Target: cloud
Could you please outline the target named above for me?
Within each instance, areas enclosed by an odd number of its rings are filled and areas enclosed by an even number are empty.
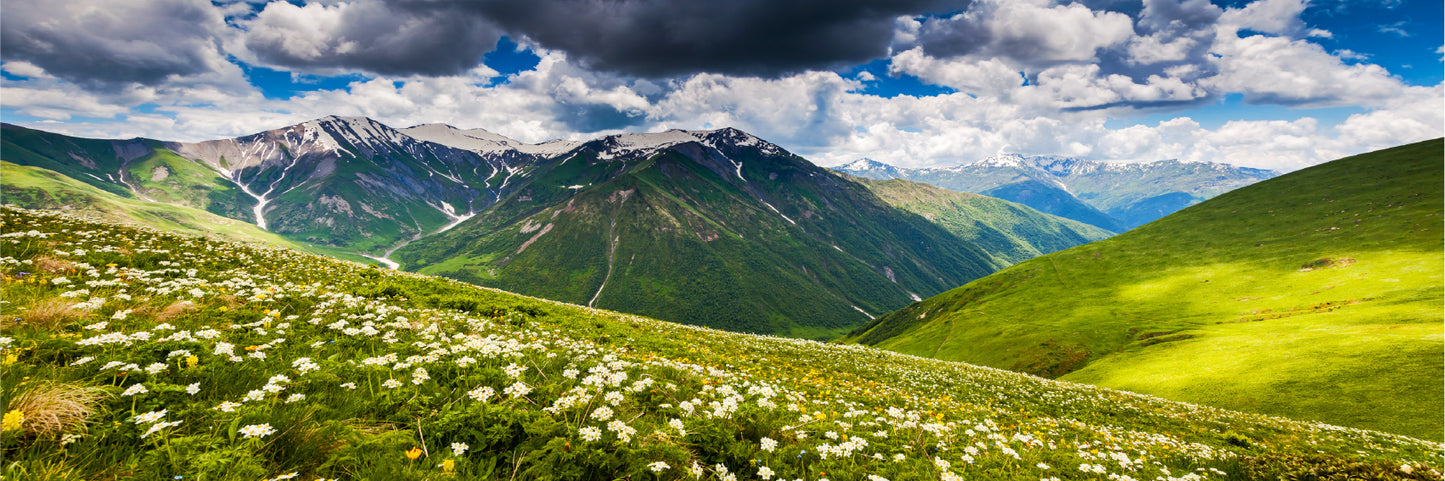
[[[202,76],[225,70],[229,64],[220,50],[218,38],[224,35],[227,28],[219,11],[206,0],[130,0],[119,2],[103,0],[50,0],[41,2],[8,2],[0,20],[0,54],[7,62],[20,61],[29,63],[49,74],[94,89],[117,90],[129,84],[158,85],[177,78]]]
[[[775,77],[811,69],[827,69],[882,57],[893,38],[895,17],[925,13],[948,2],[937,0],[800,0],[779,3],[769,0],[696,1],[692,0],[624,0],[601,2],[586,0],[532,0],[520,2],[464,2],[460,0],[416,1],[427,4],[464,5],[513,34],[523,36],[544,48],[563,51],[585,67],[643,77],[660,78],[703,72],[734,75]]]
[[[1406,25],[1406,21],[1400,21],[1390,24],[1378,25],[1377,30],[1382,33],[1387,33],[1396,35],[1402,38],[1408,38],[1412,36],[1410,33],[1403,28]]]
[[[943,57],[970,55],[981,57],[1003,57],[1029,65],[1047,65],[1065,62],[1086,62],[1094,60],[1098,50],[1123,43],[1133,36],[1133,21],[1126,15],[1117,12],[1095,11],[1078,4],[1048,6],[1048,2],[1015,2],[979,1],[965,12],[945,18],[930,18],[923,22],[916,41],[929,55]]]
[[[1277,35],[1291,35],[1304,31],[1305,25],[1300,16],[1307,5],[1304,0],[1259,0],[1238,9],[1230,9],[1223,14],[1221,20],[1222,24],[1230,25],[1236,28]]]
[[[303,72],[324,73],[359,70],[387,75],[453,75],[466,72],[479,64],[483,54],[493,49],[501,35],[500,31],[484,18],[456,7],[443,4],[411,5],[370,0],[346,3],[311,3],[301,6],[285,2],[270,2],[254,18],[240,23],[246,31],[242,44],[260,63]]]

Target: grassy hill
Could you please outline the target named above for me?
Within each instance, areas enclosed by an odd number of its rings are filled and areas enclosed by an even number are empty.
[[[1388,434],[1247,414],[861,347],[728,333],[564,304],[289,251],[85,221],[72,215],[4,208],[0,214],[7,249],[0,261],[4,337],[0,339],[1,474],[8,479],[90,479],[280,480],[285,479],[798,479],[871,480],[1084,478],[1206,480],[1281,479],[1441,479],[1440,444]]]
[[[1236,190],[1113,238],[1031,260],[885,316],[852,334],[856,341],[915,355],[981,364],[1222,407],[1382,430],[1438,440],[1442,438],[1442,316],[1442,141],[1434,140],[1338,160]]]
[[[0,203],[35,209],[68,209],[78,214],[92,215],[113,221],[196,235],[211,235],[233,241],[262,243],[349,260],[365,262],[365,257],[336,249],[299,243],[261,229],[250,223],[222,216],[195,208],[125,197],[43,168],[24,166],[0,161]]]
[[[919,215],[942,226],[954,234],[981,248],[1006,264],[1014,264],[1045,254],[1109,237],[1114,233],[1085,223],[1042,213],[1023,205],[988,196],[947,190],[927,184],[899,179],[881,180],[849,176],[849,179],[863,184],[889,204]]]

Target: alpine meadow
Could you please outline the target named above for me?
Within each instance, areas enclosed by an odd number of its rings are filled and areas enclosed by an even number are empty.
[[[494,481],[1445,481],[1445,22],[1441,0],[523,0],[8,0],[0,17],[0,481]]]

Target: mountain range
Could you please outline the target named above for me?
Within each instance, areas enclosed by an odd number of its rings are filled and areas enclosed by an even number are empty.
[[[956,166],[936,168],[901,168],[865,158],[833,169],[852,175],[876,179],[903,179],[926,183],[951,190],[983,194],[1024,204],[1043,212],[1083,222],[1113,232],[1121,232],[1147,223],[1183,208],[1228,191],[1276,176],[1278,172],[1217,163],[1168,160],[1145,163],[1112,163],[1057,156],[1024,156],[1013,154],[1003,154]]]
[[[831,339],[872,318],[1032,256],[1104,237],[1109,233],[994,199],[941,203],[921,214],[892,204],[869,188],[737,129],[616,135],[585,142],[563,141],[527,144],[479,129],[465,130],[435,123],[398,130],[366,118],[332,116],[237,138],[188,143],[143,139],[113,140],[82,139],[5,124],[0,157],[15,164],[48,170],[112,195],[147,204],[170,206],[172,218],[209,219],[199,211],[253,223],[294,247],[340,256],[363,254],[390,265],[549,298],[720,328]],[[8,199],[33,200],[32,207],[56,203],[45,186],[6,185]],[[121,201],[71,203],[135,207],[110,210],[127,216],[149,211]],[[954,219],[952,227],[925,217]]]

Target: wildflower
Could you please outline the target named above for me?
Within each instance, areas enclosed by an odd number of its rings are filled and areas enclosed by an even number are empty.
[[[504,370],[508,377],[515,378],[519,377],[523,372],[527,370],[527,367],[518,365],[513,363],[505,367]]]
[[[291,403],[303,400],[305,399],[305,394],[296,393],[289,396],[283,403]]]
[[[197,356],[191,355],[186,358],[186,363],[189,368],[194,368],[198,365],[199,359]]]
[[[612,410],[606,406],[601,406],[595,410],[590,416],[600,421],[605,421],[611,418],[612,414]]]
[[[250,390],[243,398],[243,402],[248,401],[259,401],[265,398],[265,392],[261,390]]]
[[[470,448],[467,444],[455,442],[451,444],[451,448],[455,456],[460,456]]]
[[[765,437],[760,440],[761,447],[764,451],[773,452],[777,445],[777,441],[767,437]]]
[[[418,447],[413,447],[413,448],[405,452],[406,457],[411,460],[415,460],[423,454],[423,450]]]
[[[684,427],[684,423],[679,419],[674,418],[669,421],[668,425],[678,431],[679,435],[680,436],[684,437],[688,434]]]
[[[663,461],[658,461],[649,464],[649,468],[655,473],[661,472],[670,468],[670,465]]]
[[[1047,464],[1041,462],[1036,464],[1036,468],[1037,467],[1043,470],[1047,470],[1051,467]]]
[[[8,431],[20,429],[24,423],[25,417],[24,413],[19,409],[14,409],[4,414],[3,421],[0,421],[0,431]]]
[[[186,391],[189,395],[195,395],[200,391],[199,382],[193,383],[187,386]]]
[[[519,381],[505,389],[504,392],[510,395],[514,398],[522,397],[531,391],[531,387]]]
[[[241,404],[228,401],[223,402],[215,408],[213,408],[225,412],[234,412],[237,407],[241,406]]]
[[[491,387],[485,386],[481,386],[471,390],[468,394],[468,396],[477,401],[485,401],[495,394],[495,392]]]
[[[441,463],[437,466],[441,467],[445,473],[449,473],[453,472],[455,465],[455,459],[446,459]]]
[[[401,386],[402,384],[398,381],[394,379],[389,379],[381,384],[382,386],[388,388],[396,388]]]
[[[238,431],[246,438],[257,437],[263,437],[274,433],[276,431],[267,423],[263,424],[257,425],[249,425],[242,428]]]
[[[133,422],[136,424],[149,423],[153,423],[160,420],[162,418],[167,414],[167,410],[161,410],[159,411],[153,411],[135,416]]]
[[[141,438],[145,438],[152,434],[160,431],[164,429],[179,425],[181,424],[181,421],[174,421],[172,422],[163,422],[152,425],[146,432],[141,435]]]
[[[764,466],[759,468],[758,472],[758,476],[765,480],[769,480],[774,474],[773,470],[766,466]]]
[[[139,383],[132,386],[122,393],[122,396],[130,396],[144,393],[148,392],[144,385]]]
[[[602,434],[601,430],[599,428],[592,426],[587,426],[579,429],[579,433],[585,441],[596,441],[600,439]]]
[[[165,370],[168,366],[163,363],[152,363],[145,368],[145,371],[149,374],[153,375]]]
[[[73,443],[78,440],[83,436],[79,434],[68,433],[61,436],[61,445],[64,446]]]
[[[348,382],[340,385],[340,387],[350,390],[354,390],[358,387],[357,386],[354,382]]]

